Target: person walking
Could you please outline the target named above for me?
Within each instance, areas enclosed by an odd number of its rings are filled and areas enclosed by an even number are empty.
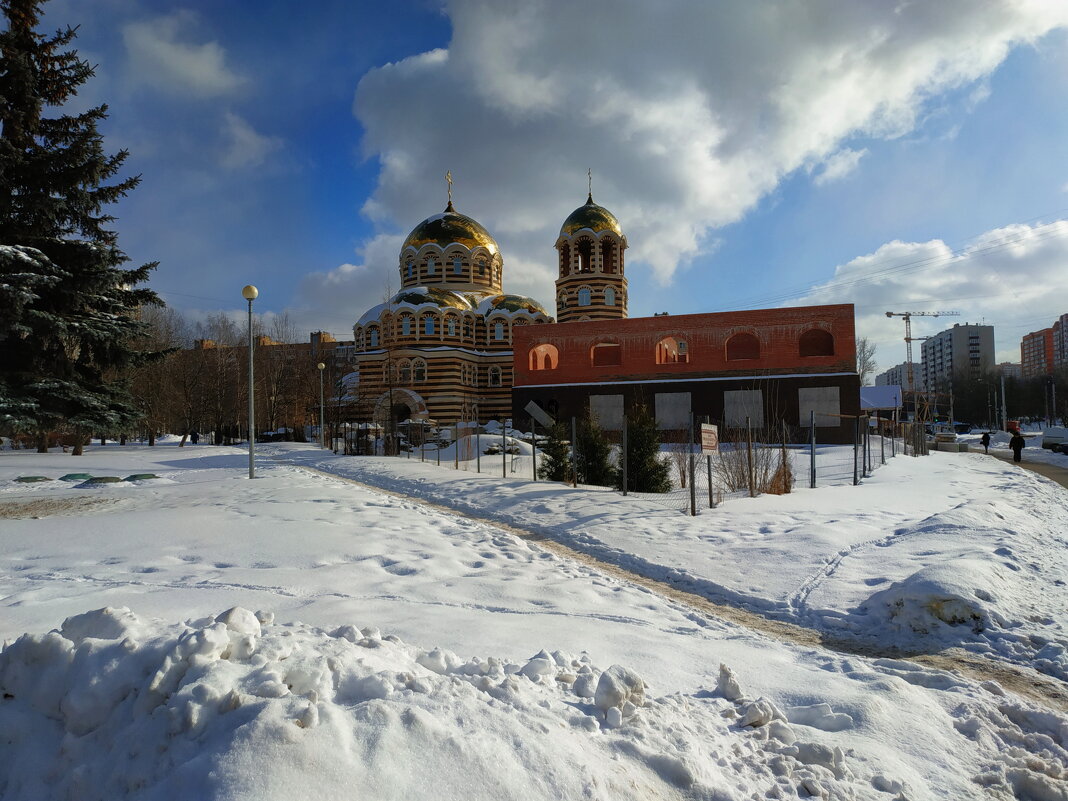
[[[1026,444],[1024,439],[1018,430],[1013,433],[1012,437],[1010,440],[1009,445],[1013,452],[1013,461],[1017,463],[1022,462],[1022,450]]]
[[[981,437],[981,443],[984,448],[984,453],[989,454],[989,446],[991,441],[990,432],[984,432]]]

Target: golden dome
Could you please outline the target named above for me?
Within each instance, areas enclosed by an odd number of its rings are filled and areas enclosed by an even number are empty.
[[[445,212],[428,218],[415,227],[406,239],[402,247],[402,251],[410,247],[417,249],[428,243],[434,243],[444,248],[451,244],[459,244],[468,248],[485,247],[492,255],[498,252],[497,243],[485,228],[473,219],[455,211],[450,200]]]
[[[594,203],[590,194],[586,204],[573,211],[565,220],[560,231],[560,236],[568,236],[586,227],[596,233],[604,231],[611,231],[622,237],[622,229],[616,217],[606,209]]]

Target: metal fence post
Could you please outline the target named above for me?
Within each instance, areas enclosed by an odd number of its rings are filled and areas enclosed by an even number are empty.
[[[816,488],[816,439],[815,414],[814,410],[810,412],[810,488]]]
[[[747,454],[749,497],[756,497],[752,442],[752,432],[751,419],[748,415],[746,418],[747,440]]]
[[[532,480],[536,482],[537,480],[537,462],[536,439],[536,424],[534,419],[531,415],[530,420],[531,430],[532,462]]]
[[[882,424],[882,418],[879,418],[880,424],[880,451],[881,465],[886,465],[885,448],[885,437],[882,432],[883,431]]]
[[[508,455],[507,450],[507,439],[506,435],[507,427],[502,419],[502,442],[501,446],[502,450],[502,478],[507,478],[507,459]]]
[[[480,473],[480,459],[481,455],[480,438],[480,428],[476,420],[476,473]]]
[[[628,492],[628,462],[627,458],[628,438],[627,416],[624,414],[622,418],[621,453],[622,479],[622,492],[625,497]]]
[[[695,418],[691,412],[689,447],[689,468],[690,502],[690,512],[691,516],[696,516],[696,498],[695,475],[695,457],[693,448],[695,435]]]
[[[716,506],[713,493],[712,474],[712,457],[710,454],[706,456],[707,462],[707,480],[708,488],[709,508],[712,509]]]
[[[577,435],[577,426],[576,419],[573,415],[571,422],[572,435],[571,438],[571,449],[573,480],[573,487],[577,488],[577,461],[576,457],[577,453],[576,447]]]
[[[859,485],[859,433],[860,419],[859,415],[855,419],[853,438],[853,485]]]

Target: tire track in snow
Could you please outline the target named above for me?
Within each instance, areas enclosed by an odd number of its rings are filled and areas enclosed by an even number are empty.
[[[354,484],[367,491],[393,497],[434,510],[444,515],[469,520],[503,531],[567,560],[575,562],[603,575],[643,589],[660,597],[700,626],[702,616],[709,616],[744,628],[757,635],[798,646],[824,649],[846,655],[875,659],[901,660],[937,670],[955,673],[978,683],[995,679],[1005,689],[1068,713],[1068,691],[1060,682],[1024,667],[996,661],[953,648],[934,654],[902,652],[898,649],[880,649],[864,645],[795,623],[772,619],[749,610],[713,601],[695,593],[680,589],[665,581],[648,577],[565,545],[544,534],[526,530],[510,524],[393,490],[379,487],[321,469],[283,461],[288,466],[331,480]],[[870,542],[893,539],[896,534]]]

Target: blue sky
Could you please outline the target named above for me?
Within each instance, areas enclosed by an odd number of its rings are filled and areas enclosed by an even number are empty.
[[[884,310],[959,309],[963,320],[994,323],[1000,358],[1018,360],[1019,337],[1068,311],[1068,3],[1058,0],[941,0],[937,3],[840,2],[764,3],[584,0],[331,2],[107,0],[54,0],[46,5],[46,25],[80,24],[78,48],[99,70],[77,102],[109,102],[112,117],[102,126],[109,149],[129,148],[129,172],[142,174],[144,183],[115,209],[120,242],[133,261],[161,261],[152,283],[168,303],[191,317],[241,309],[240,288],[251,281],[260,288],[259,312],[288,315],[303,332],[322,328],[343,338],[364,309],[380,302],[406,232],[445,205],[444,171],[454,172],[456,207],[486,225],[503,247],[506,289],[551,303],[555,236],[561,221],[585,199],[587,167],[594,170],[594,198],[618,216],[628,237],[631,316],[826,302],[856,302],[859,333],[877,342],[882,367],[903,360],[901,322],[884,318]],[[923,321],[923,334],[940,330],[941,321]]]

